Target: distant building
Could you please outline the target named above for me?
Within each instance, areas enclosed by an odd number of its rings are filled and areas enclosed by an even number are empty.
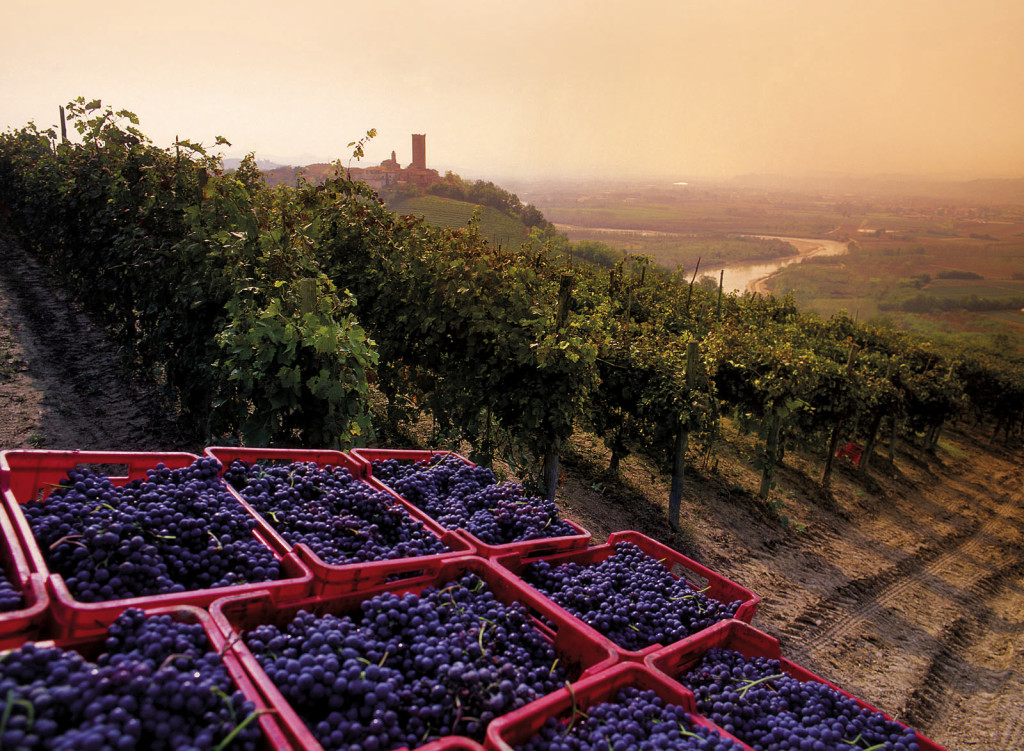
[[[413,185],[420,188],[425,188],[442,180],[437,170],[426,168],[426,155],[425,134],[412,134],[412,162],[408,167],[403,169],[397,160],[396,153],[392,151],[391,158],[383,161],[378,166],[361,168],[350,168],[348,172],[352,180],[364,182],[377,191],[382,191],[407,185]]]
[[[412,134],[412,150],[413,158],[410,168],[422,170],[426,170],[426,161],[425,157],[426,149],[425,141],[426,137],[425,134]]]

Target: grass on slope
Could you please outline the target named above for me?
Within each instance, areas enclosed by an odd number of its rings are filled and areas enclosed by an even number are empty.
[[[472,218],[475,210],[480,208],[481,212],[479,231],[490,243],[504,247],[513,246],[517,247],[528,237],[528,230],[524,224],[490,207],[481,207],[476,204],[430,195],[401,200],[389,205],[390,209],[398,214],[423,216],[429,224],[440,227],[465,228]]]

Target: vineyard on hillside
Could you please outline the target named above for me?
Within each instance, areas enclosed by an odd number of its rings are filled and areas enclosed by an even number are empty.
[[[428,223],[440,227],[455,229],[465,228],[472,222],[477,221],[477,230],[492,246],[515,247],[525,242],[529,234],[526,226],[521,222],[489,206],[481,206],[463,201],[428,195],[400,200],[390,203],[389,207],[397,214],[420,216]]]
[[[67,109],[80,138],[74,143],[31,125],[0,137],[0,202],[11,226],[82,304],[105,325],[138,375],[162,386],[167,401],[190,420],[197,435],[252,444],[350,446],[393,433],[426,415],[433,421],[435,445],[472,445],[475,458],[537,468],[549,496],[554,493],[560,455],[576,427],[587,427],[611,449],[611,471],[634,450],[673,468],[675,510],[687,465],[714,453],[723,414],[758,434],[759,496],[767,497],[779,462],[791,446],[810,447],[823,458],[818,481],[827,487],[836,447],[852,441],[865,446],[865,465],[901,440],[932,450],[949,419],[987,422],[1002,437],[1020,434],[1024,412],[1024,377],[1018,363],[965,352],[949,352],[888,329],[863,325],[839,314],[827,319],[803,313],[788,298],[725,295],[655,269],[644,258],[627,259],[610,270],[578,263],[537,243],[495,248],[473,226],[456,231],[392,213],[364,186],[339,176],[322,184],[267,190],[251,158],[232,174],[220,174],[217,159],[189,140],[162,150],[136,128],[134,115],[78,100]],[[370,384],[386,401],[371,426]]]
[[[758,481],[750,460],[756,437],[742,434],[732,419],[724,418],[713,462],[695,467],[685,490],[680,533],[669,532],[664,509],[672,479],[639,453],[623,458],[617,481],[606,476],[609,452],[594,435],[577,430],[566,453],[557,500],[561,514],[591,531],[597,544],[617,530],[636,529],[680,550],[760,594],[763,599],[753,624],[781,640],[786,655],[920,730],[952,751],[1009,751],[1020,747],[1024,686],[1017,663],[1021,640],[1022,475],[1018,448],[1008,450],[987,443],[987,433],[956,426],[945,432],[935,451],[924,454],[905,442],[898,443],[894,463],[879,461],[870,473],[860,473],[843,459],[826,494],[808,476],[818,459],[799,450],[787,453],[768,509],[751,498]],[[197,444],[168,421],[153,394],[118,378],[118,353],[9,236],[0,236],[0,350],[2,354],[0,436],[5,447],[132,449],[136,451],[196,450]],[[788,529],[779,524],[781,513],[792,517]]]
[[[2,242],[9,274],[32,286],[31,267],[60,280],[62,292],[36,291],[48,300],[72,295],[106,330],[107,351],[77,322],[52,320],[50,306],[13,318],[44,341],[32,359],[64,369],[46,414],[77,427],[51,437],[75,443],[125,441],[138,450],[224,441],[255,446],[350,447],[418,432],[425,446],[470,446],[475,459],[510,467],[529,484],[541,466],[567,517],[604,536],[613,529],[636,529],[702,553],[700,557],[766,598],[758,622],[802,662],[958,750],[1019,748],[1020,673],[1021,473],[1016,448],[1021,433],[1022,389],[1019,362],[955,351],[839,316],[826,319],[805,314],[788,299],[722,295],[633,258],[604,271],[538,245],[496,249],[473,230],[444,230],[390,212],[364,187],[339,177],[322,186],[266,190],[251,161],[227,176],[201,146],[186,141],[159,150],[135,126],[132,115],[82,101],[68,108],[82,140],[74,144],[32,126],[0,137],[0,214],[34,258],[21,259]],[[133,403],[129,389],[108,379],[119,356],[147,396]],[[834,456],[845,442],[859,442],[868,460],[857,467]],[[16,376],[19,354],[1,339],[3,380]],[[474,632],[487,650],[496,608],[491,605]],[[140,427],[161,414],[175,417],[174,429]],[[32,433],[27,443],[51,445],[45,435]],[[497,509],[504,497],[485,497]]]

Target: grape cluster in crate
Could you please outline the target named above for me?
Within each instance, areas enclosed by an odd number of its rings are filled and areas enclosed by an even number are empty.
[[[510,482],[499,482],[491,469],[471,464],[454,454],[440,454],[427,459],[412,462],[395,459],[372,461],[373,475],[408,501],[432,516],[443,526],[450,529],[463,529],[485,543],[494,546],[544,538],[556,538],[575,534],[577,530],[560,518],[556,503],[527,494],[522,485]]]
[[[441,553],[447,550],[445,545],[402,507],[390,501],[387,494],[353,478],[348,468],[299,461],[280,466],[265,466],[235,458],[226,469],[224,477],[238,493],[280,533],[289,544],[306,544],[319,559],[329,564],[377,561]]]
[[[0,648],[0,747],[33,749],[255,749],[608,751],[706,749],[942,751],[934,742],[782,657],[778,643],[749,625],[760,599],[753,593],[643,534],[619,531],[600,544],[542,499],[453,453],[367,449],[342,452],[211,447],[203,455],[123,452],[0,451]]]

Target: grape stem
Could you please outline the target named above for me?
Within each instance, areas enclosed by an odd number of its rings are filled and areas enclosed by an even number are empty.
[[[35,716],[34,705],[28,700],[14,698],[15,694],[13,689],[9,689],[5,698],[5,705],[2,716],[0,719],[0,737],[6,732],[7,726],[15,706],[19,706],[25,709],[28,719],[28,729],[31,730],[34,725]]]
[[[738,693],[741,698],[744,697],[748,690],[756,685],[773,679],[784,678],[786,674],[775,674],[773,675],[768,675],[756,680],[746,682],[746,684]]]
[[[235,709],[229,696],[217,686],[211,686],[211,692],[223,700],[228,709],[230,715],[231,723],[236,724],[237,722]]]
[[[566,687],[569,690],[572,703],[572,714],[568,723],[562,734],[563,739],[571,732],[577,717],[589,718],[588,714],[579,708],[573,687],[568,680],[564,682]]]
[[[76,534],[71,534],[63,537],[51,544],[49,548],[51,551],[60,545],[66,542],[74,544],[87,549],[86,545],[75,540],[82,538],[84,535]]]
[[[181,658],[188,658],[190,655],[183,653],[175,653],[167,656],[160,665],[157,670],[157,672],[161,671],[170,666],[172,662],[176,659]]]
[[[693,738],[701,737],[696,733],[692,732],[685,727],[682,722],[679,722],[678,725],[680,733],[684,737],[695,737]]]
[[[234,643],[241,640],[241,634],[237,633],[231,633],[225,641],[223,646],[219,652],[219,656],[222,657],[227,653]]]
[[[251,713],[226,736],[212,751],[224,751],[237,735],[262,714],[272,713],[276,710],[270,709],[260,709]]]
[[[858,734],[852,741],[844,740],[842,742],[855,747],[859,742],[868,742],[864,739],[862,734]],[[862,751],[880,751],[888,746],[885,742],[868,747],[864,747]]]

